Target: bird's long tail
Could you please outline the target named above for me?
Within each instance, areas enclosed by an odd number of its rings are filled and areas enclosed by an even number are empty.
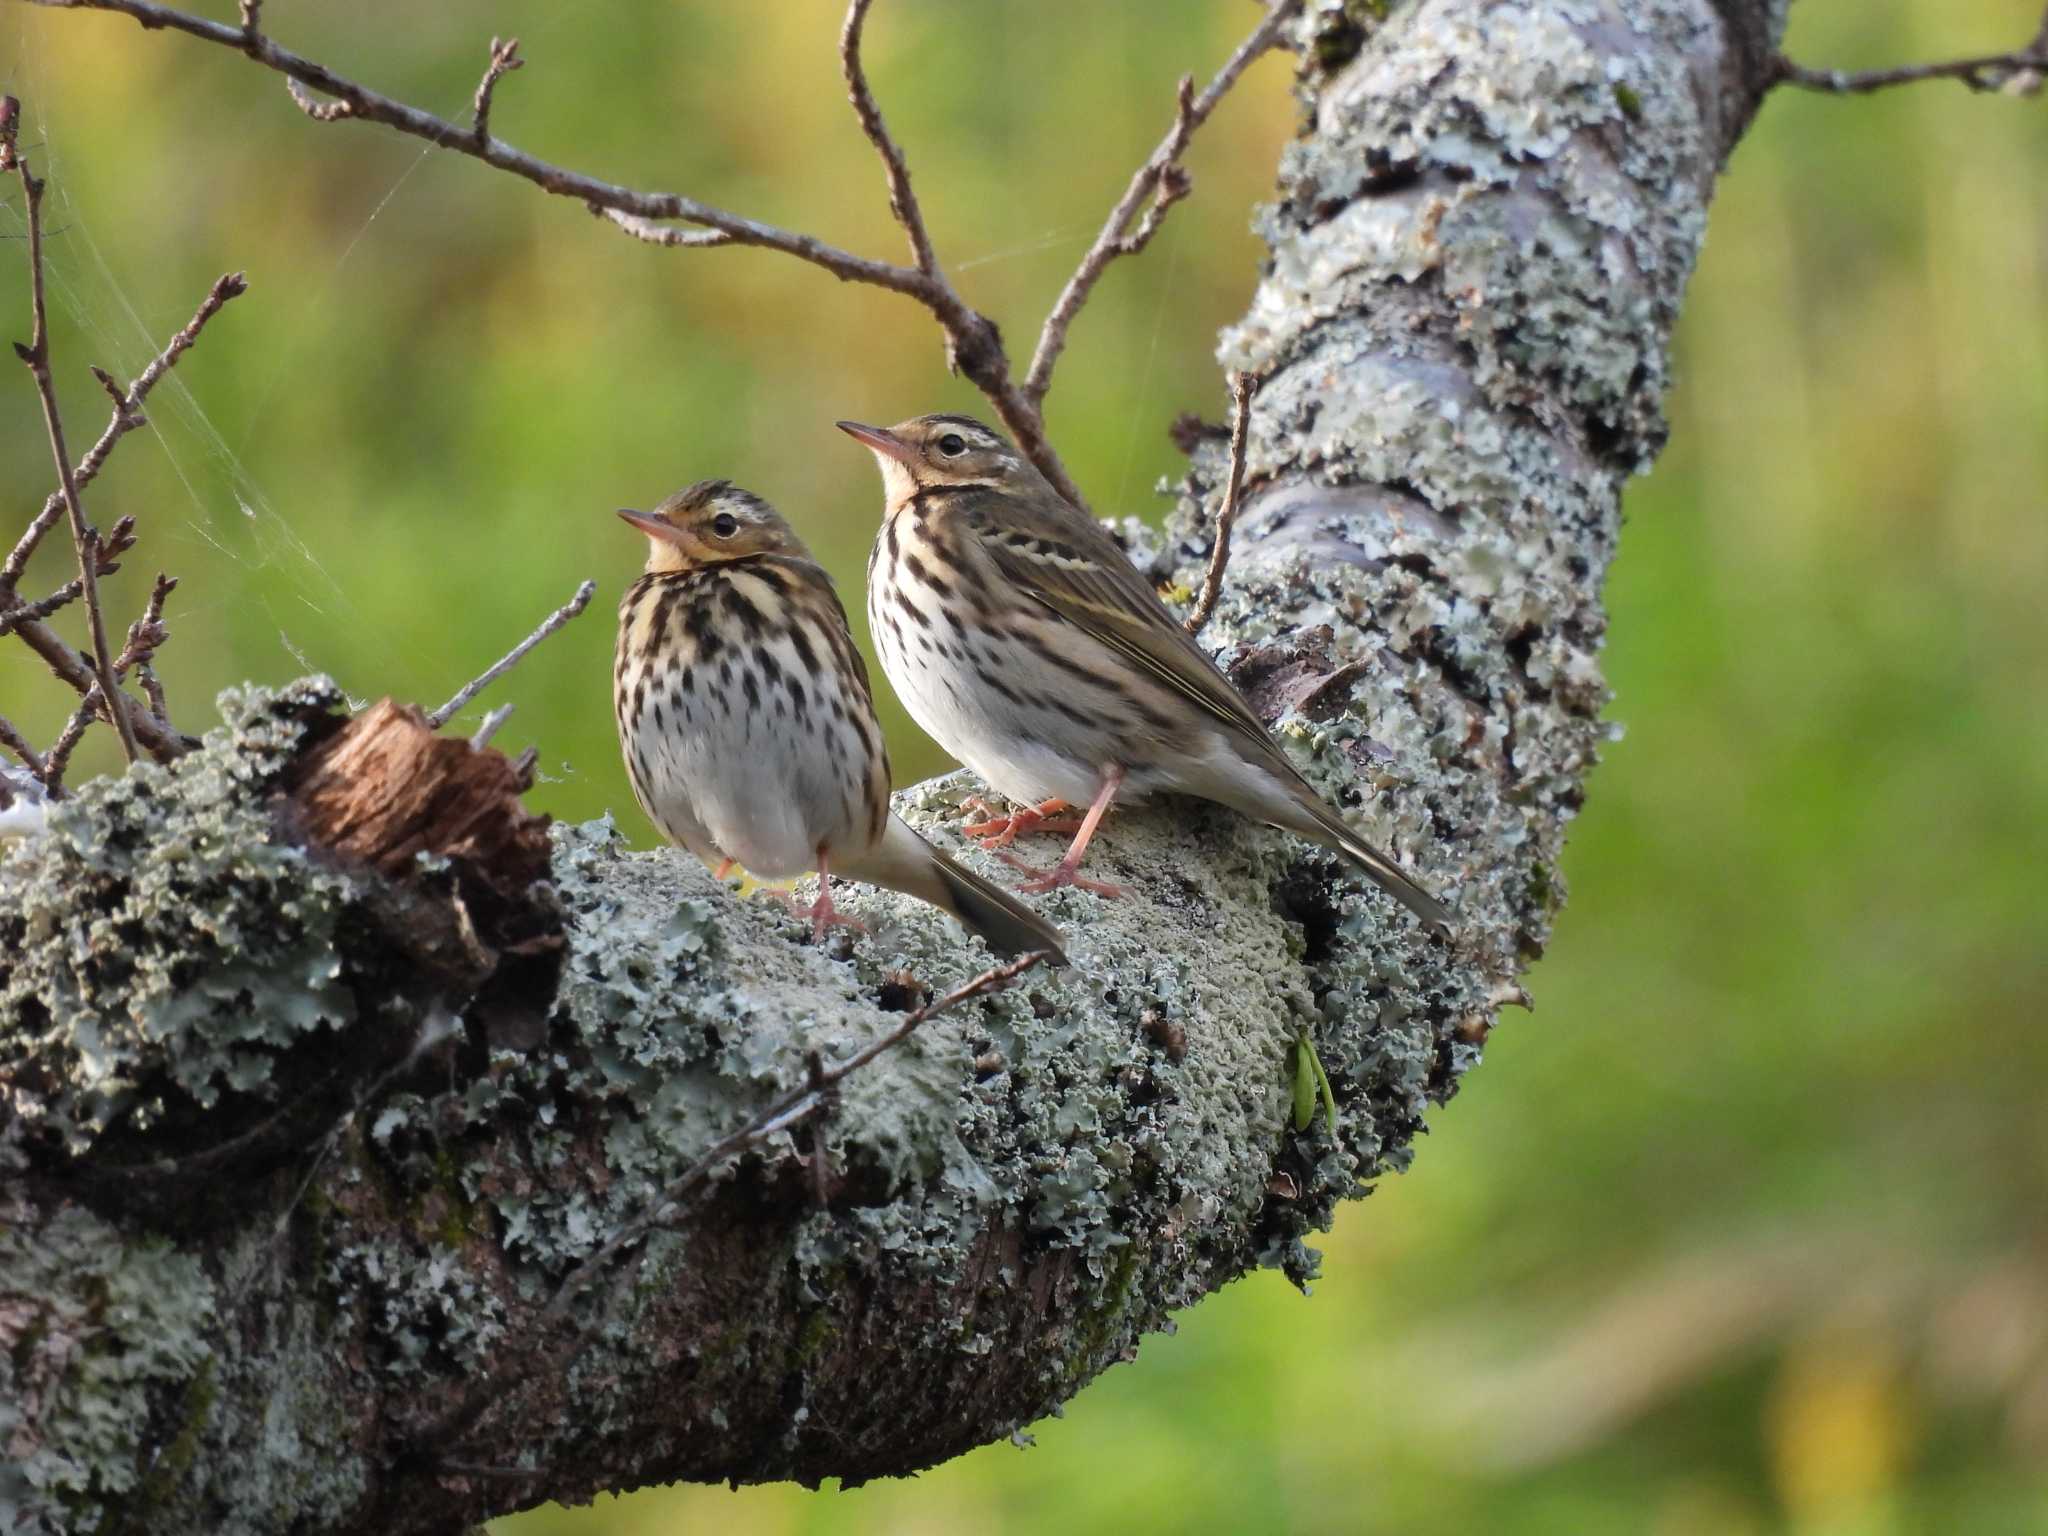
[[[1385,891],[1410,909],[1432,933],[1448,938],[1454,927],[1453,912],[1384,853],[1359,837],[1304,782],[1292,796],[1294,816],[1272,816],[1279,823],[1341,853]]]
[[[893,816],[882,840],[857,866],[834,865],[835,872],[895,889],[937,906],[987,942],[998,953],[1009,956],[1035,950],[1047,951],[1052,965],[1067,964],[1061,932],[1013,896],[933,847],[900,819]]]

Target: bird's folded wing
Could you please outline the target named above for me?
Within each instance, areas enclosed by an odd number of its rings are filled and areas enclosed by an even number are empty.
[[[974,531],[1006,582],[1136,664],[1226,726],[1259,761],[1288,779],[1300,777],[1238,691],[1160,600],[1114,540],[1089,519],[1086,532],[1064,520],[1055,532],[1012,523],[1000,528],[977,526]]]

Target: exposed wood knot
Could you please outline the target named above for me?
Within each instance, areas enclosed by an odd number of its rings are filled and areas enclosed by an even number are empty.
[[[536,1045],[560,965],[563,923],[550,886],[549,818],[530,812],[519,799],[526,782],[517,765],[498,750],[434,732],[421,709],[385,699],[310,744],[286,779],[281,812],[288,834],[355,870],[373,872],[387,882],[373,904],[398,947],[450,993],[475,994],[484,1007],[468,1010],[483,1021],[495,1045]]]

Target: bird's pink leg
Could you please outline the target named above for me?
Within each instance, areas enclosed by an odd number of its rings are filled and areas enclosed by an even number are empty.
[[[733,869],[737,867],[737,860],[728,857],[722,860],[714,870],[714,879],[721,882],[727,878]]]
[[[1027,893],[1040,893],[1072,885],[1112,899],[1124,894],[1119,886],[1080,877],[1077,872],[1091,839],[1124,780],[1125,770],[1121,765],[1111,764],[1105,770],[1102,785],[1081,823],[1065,856],[1052,871],[1038,871],[1009,853],[997,854],[1014,867],[1027,871],[1033,877],[1019,884],[1018,889]]]
[[[840,914],[835,910],[831,898],[827,851],[821,846],[817,851],[819,892],[817,899],[809,909],[798,908],[792,901],[792,910],[795,915],[809,918],[813,924],[813,943],[821,943],[832,926],[837,925],[849,927],[865,934],[865,926],[857,920]]]
[[[1071,808],[1067,802],[1057,797],[1045,800],[1036,806],[1019,807],[1006,815],[998,813],[985,800],[975,797],[966,802],[968,806],[983,813],[987,819],[963,825],[964,835],[980,839],[984,848],[992,850],[1008,846],[1019,836],[1037,832],[1072,833],[1079,831],[1081,823],[1071,819],[1057,820],[1048,819]]]

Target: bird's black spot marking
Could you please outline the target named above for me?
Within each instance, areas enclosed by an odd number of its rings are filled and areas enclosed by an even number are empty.
[[[788,631],[788,636],[800,662],[806,671],[815,674],[818,666],[818,659],[805,625],[798,623],[791,626]]]
[[[765,622],[764,616],[735,582],[728,582],[725,587],[725,605],[751,638],[758,638],[762,633]]]
[[[932,620],[918,607],[905,590],[899,587],[895,593],[898,605],[920,628],[929,628]]]
[[[981,685],[996,693],[1010,703],[1021,706],[1023,702],[1019,695],[1000,680],[993,672],[983,665],[975,665],[975,675]]]

